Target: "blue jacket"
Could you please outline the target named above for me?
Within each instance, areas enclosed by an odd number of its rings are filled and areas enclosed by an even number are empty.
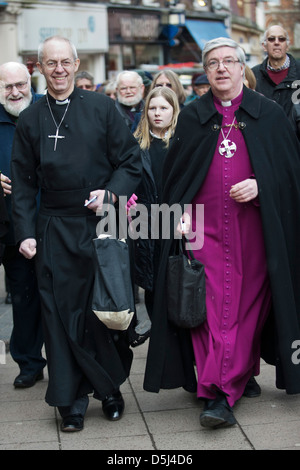
[[[14,122],[9,114],[7,113],[2,104],[0,104],[0,169],[2,173],[10,178],[11,172],[10,168],[12,147],[16,126],[16,122]],[[11,195],[6,195],[5,200],[6,205],[10,223],[9,226],[9,230],[3,241],[7,245],[13,245],[15,244],[11,214]],[[32,88],[31,90],[32,94],[32,100],[31,104],[35,102],[44,95],[36,94]]]

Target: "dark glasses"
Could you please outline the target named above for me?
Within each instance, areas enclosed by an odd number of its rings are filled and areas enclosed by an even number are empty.
[[[271,36],[267,38],[267,41],[273,43],[276,41],[276,38],[280,43],[284,43],[287,39],[286,37],[277,37]]]

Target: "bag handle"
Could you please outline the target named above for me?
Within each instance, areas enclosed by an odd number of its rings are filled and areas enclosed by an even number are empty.
[[[181,241],[182,250],[186,250],[185,251],[189,256],[189,258],[191,262],[191,266],[194,268],[196,267],[196,263],[197,261],[195,257],[192,249],[190,243],[189,239],[187,238],[183,235]],[[186,247],[187,245],[187,249]]]

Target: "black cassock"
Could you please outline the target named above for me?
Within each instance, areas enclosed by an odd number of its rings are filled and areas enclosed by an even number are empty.
[[[70,406],[77,397],[93,391],[96,398],[103,399],[125,381],[129,374],[133,356],[124,332],[109,331],[92,313],[91,304],[93,281],[92,239],[96,237],[96,226],[100,219],[93,212],[83,206],[91,190],[107,188],[118,196],[125,195],[130,197],[140,180],[141,165],[139,147],[117,111],[112,100],[104,95],[81,90],[75,88],[70,97],[70,104],[59,130],[55,151],[55,142],[56,128],[61,120],[67,105],[58,105],[52,97],[48,95],[53,117],[50,113],[46,96],[20,114],[12,154],[13,210],[17,241],[32,237],[37,239],[36,265],[42,304],[46,352],[48,361],[49,381],[46,400],[51,406]],[[36,195],[41,190],[41,200],[37,222],[35,221],[36,205]]]

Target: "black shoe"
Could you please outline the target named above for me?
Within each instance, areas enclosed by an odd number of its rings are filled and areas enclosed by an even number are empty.
[[[125,405],[123,398],[120,392],[118,392],[114,394],[109,396],[104,400],[102,402],[102,408],[103,412],[107,419],[114,421],[119,420],[122,416],[124,411]]]
[[[5,301],[5,304],[9,304],[8,305],[12,304],[12,300],[11,293],[7,293]]]
[[[136,338],[130,342],[130,346],[133,348],[134,348],[142,344],[149,338],[151,331],[152,330],[149,330],[142,334],[140,334],[136,333]]]
[[[28,388],[34,386],[37,381],[42,380],[43,380],[44,376],[43,371],[42,371],[37,374],[33,375],[31,375],[19,374],[16,378],[13,385],[17,388]]]
[[[236,421],[231,407],[229,406],[225,397],[219,397],[213,400],[206,400],[206,403],[204,407],[204,411],[200,415],[200,423],[203,427],[216,428],[226,426],[230,426],[236,424]]]
[[[252,376],[247,383],[245,388],[244,391],[243,396],[250,398],[252,398],[257,397],[261,395],[261,389],[259,385],[256,381],[254,377]]]
[[[71,415],[65,418],[64,418],[61,424],[61,430],[64,432],[72,432],[81,431],[84,427],[84,418],[80,415]]]

